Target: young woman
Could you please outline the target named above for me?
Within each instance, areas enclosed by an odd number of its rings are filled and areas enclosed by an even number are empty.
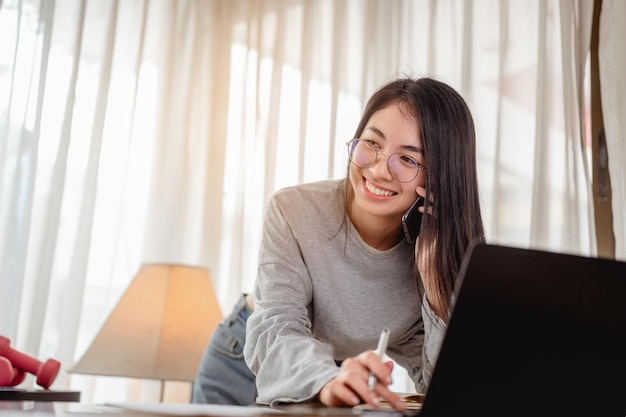
[[[383,398],[399,410],[405,407],[399,396],[388,390],[393,363],[381,360],[373,351],[383,327],[391,331],[386,354],[409,371],[418,391],[426,391],[445,328],[454,283],[467,245],[475,239],[484,239],[477,184],[474,128],[471,114],[461,96],[447,85],[429,78],[415,79],[402,78],[383,85],[368,102],[354,136],[346,145],[350,161],[347,178],[304,184],[280,190],[272,198],[267,209],[254,297],[254,310],[248,319],[244,355],[247,364],[255,375],[259,401],[268,403],[318,401],[330,406],[352,406],[364,401],[376,407]],[[423,218],[417,244],[411,244],[405,238],[400,218],[419,196],[424,197]],[[368,378],[372,372],[378,381],[372,391],[368,386]]]
[[[445,329],[452,289],[467,245],[474,239],[484,239],[479,203],[475,156],[475,136],[472,117],[464,101],[451,87],[435,80],[402,78],[384,85],[369,99],[354,137],[346,146],[350,160],[347,179],[296,186],[277,192],[270,202],[265,225],[256,290],[256,308],[250,295],[243,296],[217,329],[208,345],[194,388],[194,402],[249,404],[255,402],[255,380],[260,402],[294,402],[317,400],[328,405],[352,405],[364,401],[376,406],[380,396],[400,409],[405,407],[398,396],[388,391],[392,362],[382,362],[372,351],[384,326],[392,330],[387,354],[408,370],[419,392],[426,390]],[[418,243],[408,243],[402,232],[401,217],[419,195],[425,199]],[[379,378],[373,392],[367,382],[371,371]],[[244,345],[249,366],[256,374],[256,378],[243,361]],[[245,330],[248,319],[248,343]]]

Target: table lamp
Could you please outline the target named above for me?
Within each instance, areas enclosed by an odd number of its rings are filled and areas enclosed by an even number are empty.
[[[150,264],[143,265],[81,359],[67,372],[72,373],[161,380],[161,401],[163,401],[165,381],[195,381],[200,361],[212,333],[222,319],[222,313],[213,290],[209,273],[206,269],[181,265]]]

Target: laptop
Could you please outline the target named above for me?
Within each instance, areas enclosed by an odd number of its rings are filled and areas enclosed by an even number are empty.
[[[472,415],[483,416],[626,416],[626,262],[479,243],[470,246],[463,262],[455,291],[455,301],[435,369],[419,415],[423,417]]]

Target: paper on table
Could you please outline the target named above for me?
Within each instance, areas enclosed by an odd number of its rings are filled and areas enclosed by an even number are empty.
[[[425,398],[425,394],[413,393],[400,393],[396,392],[402,399],[406,406],[406,410],[421,410],[423,402]],[[390,409],[394,409],[389,402],[382,400],[379,407],[373,407],[367,404],[361,404],[353,407],[354,409],[364,411],[379,410]]]
[[[266,407],[250,406],[243,406],[216,404],[163,403],[105,403],[104,406],[119,408],[129,411],[169,416],[193,416],[226,417],[237,417],[258,416],[266,414],[284,414],[284,411],[279,410]]]

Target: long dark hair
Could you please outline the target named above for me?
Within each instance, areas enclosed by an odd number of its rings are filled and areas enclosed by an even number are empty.
[[[380,87],[367,102],[354,137],[359,138],[374,112],[399,102],[416,120],[423,140],[427,170],[425,210],[432,209],[432,214],[423,216],[418,245],[415,252],[424,254],[430,278],[436,281],[430,285],[437,289],[436,294],[443,309],[444,318],[447,317],[454,286],[464,254],[470,242],[477,240],[485,241],[480,205],[476,166],[475,130],[472,116],[464,99],[452,88],[446,84],[431,78],[399,78]],[[353,189],[346,186],[346,208],[353,197]]]

